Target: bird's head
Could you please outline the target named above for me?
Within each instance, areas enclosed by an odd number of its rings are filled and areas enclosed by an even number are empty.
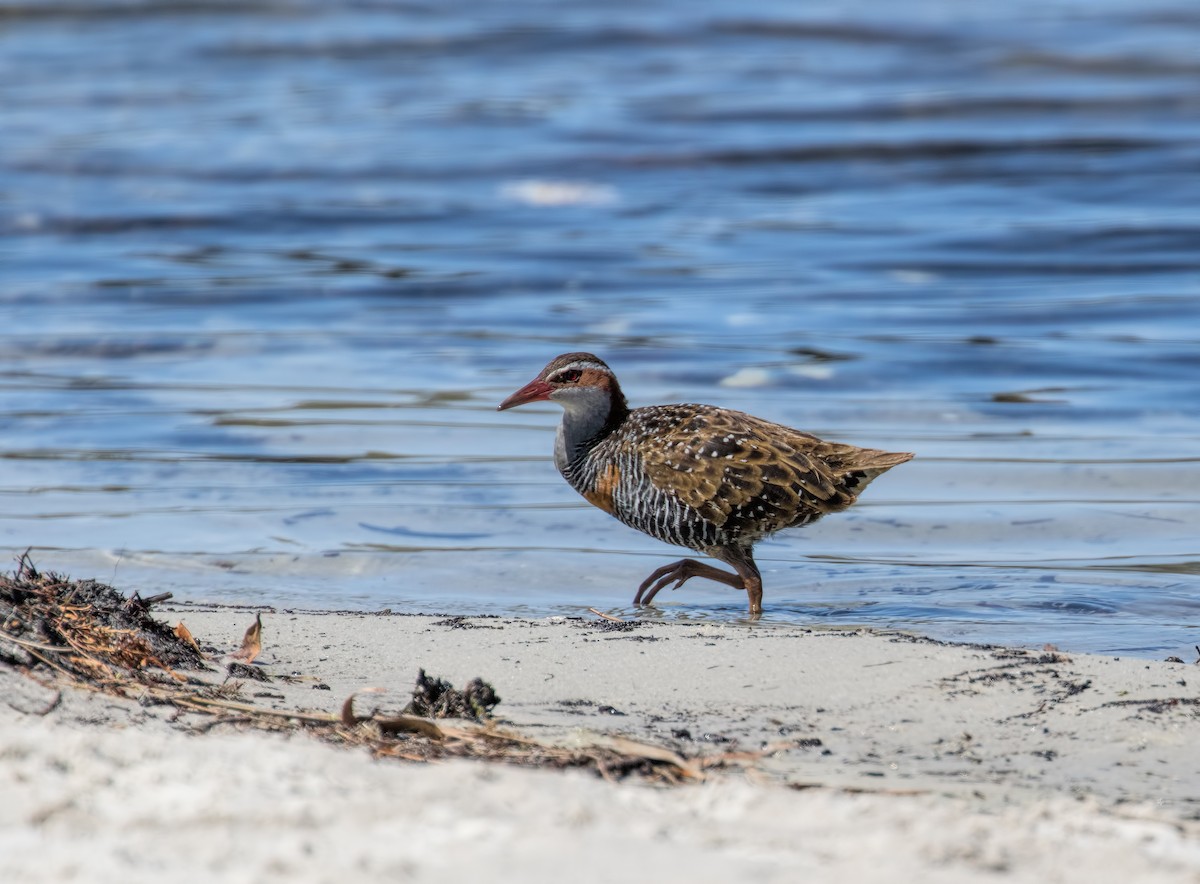
[[[498,406],[498,410],[504,410],[532,402],[550,400],[557,402],[568,411],[609,411],[617,402],[624,410],[625,401],[613,372],[602,360],[590,353],[576,352],[561,355],[552,360],[533,380],[509,396]]]

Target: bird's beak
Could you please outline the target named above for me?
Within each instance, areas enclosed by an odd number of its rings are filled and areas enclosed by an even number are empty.
[[[504,410],[531,402],[548,400],[553,389],[548,383],[540,378],[536,378],[509,396],[499,405],[497,410]]]

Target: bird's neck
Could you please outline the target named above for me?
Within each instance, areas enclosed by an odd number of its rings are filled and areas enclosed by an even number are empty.
[[[577,463],[622,424],[630,412],[627,403],[614,378],[610,389],[596,388],[581,389],[568,400],[560,400],[564,408],[564,414],[558,429],[555,450],[555,461],[560,471],[565,471],[569,465]]]

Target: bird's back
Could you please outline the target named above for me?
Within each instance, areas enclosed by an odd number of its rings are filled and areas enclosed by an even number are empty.
[[[911,459],[912,454],[887,452],[832,442],[740,412],[703,405],[684,404],[637,408],[575,463],[562,470],[566,479],[590,501],[629,525],[664,541],[702,551],[729,546],[747,546],[780,529],[807,524],[827,513],[847,508],[868,483],[891,467]]]

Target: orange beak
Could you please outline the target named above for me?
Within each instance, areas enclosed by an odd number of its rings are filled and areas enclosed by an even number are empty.
[[[509,396],[499,405],[497,410],[504,410],[525,404],[530,402],[547,400],[554,389],[544,380],[537,378],[527,384]]]

